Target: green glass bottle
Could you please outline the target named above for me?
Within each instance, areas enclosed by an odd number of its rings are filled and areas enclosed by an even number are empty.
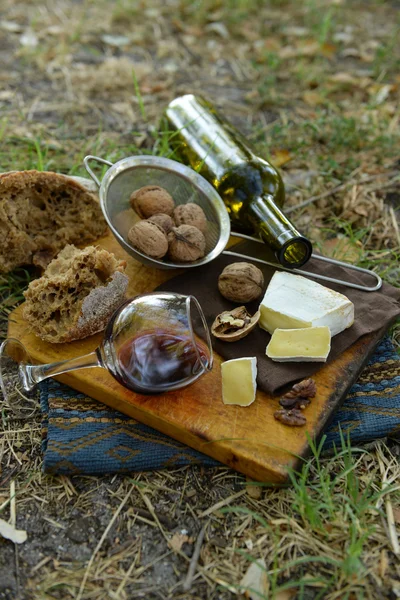
[[[312,254],[312,244],[308,239],[301,235],[281,210],[285,196],[284,186],[278,171],[267,161],[255,155],[242,135],[218,115],[213,106],[203,98],[189,94],[175,99],[168,106],[165,112],[166,125],[169,131],[174,131],[171,142],[178,157],[206,178],[220,194],[230,215],[233,230],[258,236],[273,249],[278,260],[285,267],[294,268],[305,264]]]

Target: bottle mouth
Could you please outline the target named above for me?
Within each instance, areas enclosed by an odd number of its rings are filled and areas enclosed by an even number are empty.
[[[311,242],[306,238],[300,236],[285,243],[277,252],[277,257],[282,266],[289,268],[297,268],[303,266],[311,257],[313,248]]]

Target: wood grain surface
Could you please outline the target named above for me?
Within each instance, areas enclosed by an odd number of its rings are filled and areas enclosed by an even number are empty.
[[[380,334],[371,334],[362,338],[336,360],[322,367],[314,377],[318,391],[317,396],[306,410],[307,426],[300,428],[291,428],[276,421],[272,415],[278,407],[278,397],[273,397],[258,391],[256,400],[250,407],[224,406],[221,397],[220,357],[216,356],[215,365],[212,371],[186,389],[155,396],[138,395],[124,388],[104,369],[92,368],[68,373],[57,378],[62,382],[220,461],[258,481],[285,483],[289,467],[296,467],[308,451],[307,434],[313,438],[318,437],[334,411],[340,404],[379,340]],[[10,315],[9,336],[19,339],[26,347],[34,361],[40,363],[59,361],[91,352],[101,343],[102,335],[98,334],[89,338],[67,344],[50,344],[42,341],[30,332],[22,317],[22,305]],[[127,260],[127,274],[130,280],[128,292],[130,296],[150,291],[178,273],[174,271],[163,271],[145,267],[126,254],[110,234],[98,241],[98,245]]]

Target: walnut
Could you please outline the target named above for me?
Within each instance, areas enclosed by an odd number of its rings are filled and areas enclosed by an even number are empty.
[[[279,401],[280,406],[287,409],[291,409],[294,408],[303,410],[310,404],[311,400],[308,398],[303,398],[299,397],[289,398],[282,397]]]
[[[314,379],[308,378],[297,383],[293,385],[293,387],[283,397],[288,399],[295,398],[311,398],[315,397],[316,393],[316,385]]]
[[[172,230],[168,235],[169,250],[168,253],[171,260],[178,262],[191,262],[203,257],[205,253],[206,242],[203,233],[195,227],[190,225],[180,225],[182,226],[172,228]]]
[[[263,291],[264,282],[264,278],[261,270],[250,263],[244,262],[237,262],[229,265],[223,270],[219,277],[218,284],[218,288],[220,292],[226,299],[239,303],[247,303],[259,298]]]
[[[299,410],[295,409],[289,410],[281,409],[274,412],[274,418],[279,421],[289,426],[296,427],[300,427],[306,424],[307,420],[303,413]]]
[[[288,409],[294,408],[304,410],[311,402],[310,398],[316,397],[316,385],[314,379],[309,378],[296,383],[279,401],[281,406]]]
[[[156,259],[160,259],[164,257],[168,250],[168,242],[165,232],[157,225],[148,221],[139,221],[128,231],[128,240],[137,250],[148,256]]]
[[[155,214],[164,213],[171,216],[174,209],[174,201],[170,194],[162,187],[153,185],[147,185],[133,192],[130,197],[130,203],[133,208],[141,218],[146,219]]]
[[[260,311],[257,311],[253,317],[249,314],[244,306],[240,306],[230,311],[226,311],[217,316],[211,328],[211,331],[214,336],[224,341],[233,342],[242,339],[250,333],[254,329],[258,322],[260,317]]]
[[[168,234],[174,226],[174,222],[171,216],[168,215],[164,213],[158,213],[156,214],[151,216],[148,220],[150,222],[154,223],[160,227],[164,230],[166,234]]]
[[[175,223],[178,226],[185,224],[195,226],[204,234],[206,233],[207,225],[207,221],[204,212],[200,206],[196,204],[192,203],[187,203],[176,207],[173,212],[173,215]]]

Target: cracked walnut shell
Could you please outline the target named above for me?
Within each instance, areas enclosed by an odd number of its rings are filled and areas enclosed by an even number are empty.
[[[162,187],[154,185],[147,185],[133,192],[130,197],[130,203],[132,207],[142,219],[146,219],[158,213],[163,213],[171,216],[175,206],[172,196]]]
[[[256,326],[260,317],[260,311],[257,311],[252,317],[246,310],[245,306],[241,306],[232,310],[223,312],[217,316],[211,328],[211,333],[216,337],[224,341],[231,342],[237,341],[247,336]]]
[[[168,243],[166,235],[163,229],[156,224],[148,221],[139,221],[128,231],[128,240],[135,249],[152,258],[159,259],[163,258],[166,254],[168,250]]]
[[[264,283],[264,279],[262,271],[250,263],[244,262],[237,262],[229,265],[223,270],[218,279],[218,288],[221,294],[227,299],[233,302],[240,303],[248,303],[260,297],[263,291]]]
[[[168,235],[169,248],[168,251],[169,258],[173,261],[180,262],[192,262],[205,256],[206,241],[204,236],[200,230],[193,226],[189,225],[180,225],[182,226],[172,228],[172,230]]]
[[[202,208],[198,205],[194,203],[188,203],[186,204],[180,205],[175,208],[173,214],[174,219],[177,226],[184,225],[191,225],[198,228],[205,235],[207,227],[207,222],[206,217]]]

